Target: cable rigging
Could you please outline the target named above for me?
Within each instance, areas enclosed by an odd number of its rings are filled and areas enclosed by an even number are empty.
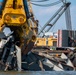
[[[46,7],[51,6],[53,6],[61,3],[61,1],[60,0],[49,4],[43,4],[45,5],[39,4],[38,4],[31,2],[31,4],[38,6]]]
[[[30,0],[33,2],[45,2],[50,0],[36,0],[38,1],[34,0]]]

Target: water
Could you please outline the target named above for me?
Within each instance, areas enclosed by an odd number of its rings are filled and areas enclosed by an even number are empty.
[[[29,71],[23,72],[15,72],[11,71],[13,72],[0,72],[0,75],[76,75],[76,71],[62,71],[64,72],[60,71],[58,72],[56,71],[31,71],[27,72]]]

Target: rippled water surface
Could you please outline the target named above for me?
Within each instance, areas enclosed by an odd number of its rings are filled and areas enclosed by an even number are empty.
[[[13,72],[0,72],[0,75],[76,75],[76,71],[63,71],[65,72],[58,71],[60,72],[52,71],[31,71],[27,72],[29,71],[25,72],[15,72],[11,71]]]

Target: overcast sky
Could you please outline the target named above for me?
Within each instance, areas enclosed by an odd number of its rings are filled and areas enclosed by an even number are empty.
[[[60,7],[61,5],[62,7],[62,3],[59,4],[54,6],[46,7],[41,7],[33,5],[33,11],[36,18],[37,19],[39,20],[39,30],[42,26],[43,28],[43,26],[52,16]],[[76,30],[76,0],[67,0],[71,2],[70,8],[71,14],[72,28],[72,29]],[[66,24],[65,17],[64,13],[59,20],[57,22],[52,28],[50,31],[56,32],[58,29],[66,29]],[[57,1],[59,0],[50,0],[45,3],[45,4],[52,3]],[[37,2],[36,2],[36,3],[40,4]],[[43,4],[42,1],[41,4]],[[35,1],[36,0],[34,0],[34,1]]]

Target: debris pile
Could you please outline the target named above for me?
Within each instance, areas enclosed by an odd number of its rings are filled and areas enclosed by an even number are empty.
[[[70,50],[66,49],[68,50],[49,50],[51,49],[46,47],[40,48],[34,48],[29,52],[27,53],[29,54],[23,55],[22,56],[21,50],[14,42],[14,37],[13,39],[12,32],[9,36],[2,38],[1,37],[0,45],[1,49],[0,47],[0,70],[4,70],[5,71],[10,70],[27,71],[27,70],[30,71],[71,71],[75,70],[76,62],[75,64],[76,58],[76,54],[75,50],[73,51],[69,49]]]

